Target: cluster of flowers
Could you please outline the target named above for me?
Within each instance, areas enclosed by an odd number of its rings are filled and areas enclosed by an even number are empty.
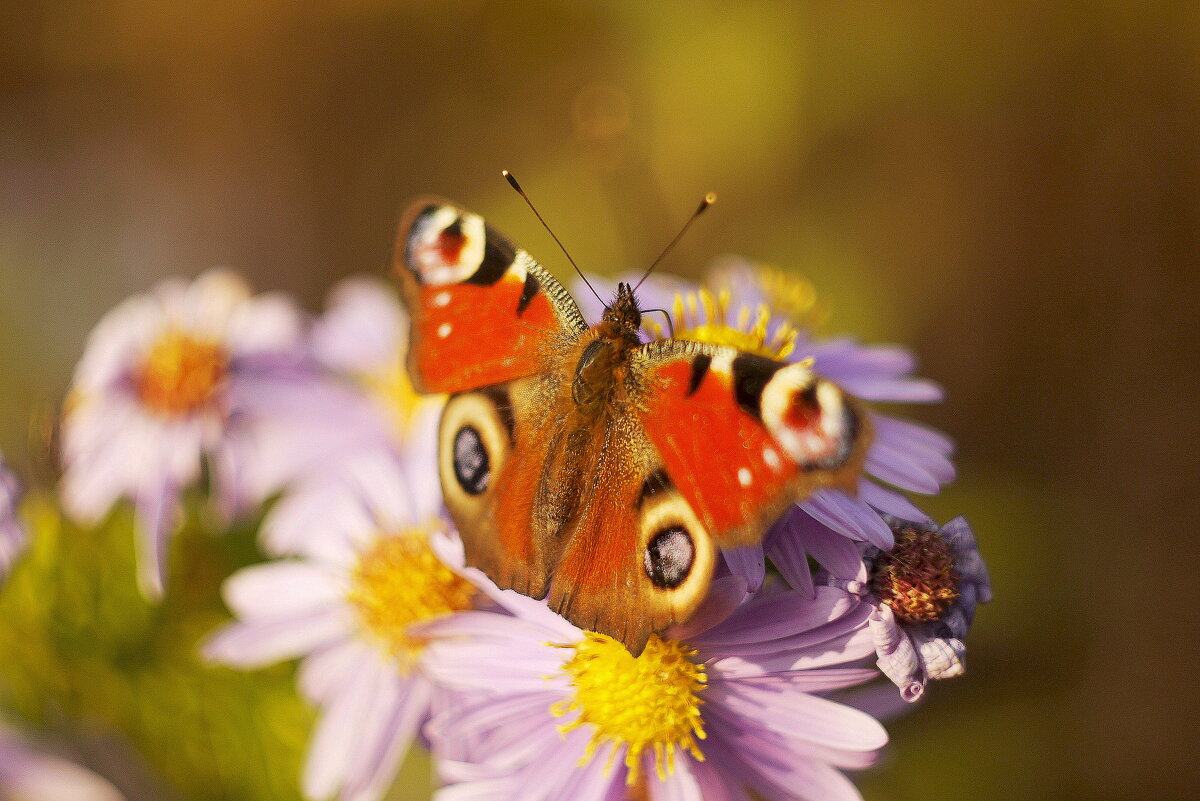
[[[379,801],[414,741],[432,750],[442,801],[574,801],[630,799],[858,799],[858,791],[842,772],[871,766],[887,742],[878,718],[922,696],[928,681],[962,672],[963,641],[977,604],[990,599],[989,581],[970,528],[961,517],[939,527],[902,492],[933,494],[954,476],[947,436],[873,410],[874,439],[856,496],[828,489],[798,503],[773,526],[762,545],[727,552],[708,598],[690,623],[652,639],[637,659],[608,636],[576,629],[539,602],[495,587],[482,573],[464,565],[461,544],[443,508],[436,470],[435,434],[441,400],[415,396],[403,371],[407,321],[390,287],[356,278],[337,286],[322,317],[308,320],[286,297],[252,294],[235,274],[213,270],[192,281],[169,281],[116,307],[94,329],[62,414],[61,502],[75,519],[95,522],[120,498],[134,504],[141,588],[151,599],[163,595],[184,490],[203,483],[216,510],[230,518],[271,504],[259,530],[259,546],[271,559],[228,577],[222,593],[235,618],[201,645],[204,659],[247,670],[299,658],[298,690],[320,710],[300,782],[308,798]],[[639,290],[643,306],[672,310],[675,337],[730,345],[775,358],[810,361],[815,371],[869,402],[934,402],[942,397],[936,385],[913,377],[914,359],[903,349],[815,339],[805,327],[815,308],[808,285],[758,266],[732,261],[712,271],[704,287],[657,275]],[[7,472],[0,469],[0,570],[12,561],[23,539]],[[665,334],[648,321],[647,338]]]

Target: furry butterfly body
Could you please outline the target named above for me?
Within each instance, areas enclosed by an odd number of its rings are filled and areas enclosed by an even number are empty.
[[[687,620],[704,598],[716,566],[718,549],[753,544],[790,504],[824,486],[855,487],[869,438],[865,415],[853,399],[800,364],[790,364],[720,346],[671,338],[643,343],[638,334],[642,317],[631,287],[623,283],[598,324],[589,327],[569,294],[547,271],[469,212],[441,200],[424,200],[412,206],[400,226],[395,267],[411,317],[409,369],[418,390],[449,394],[439,430],[439,471],[447,506],[462,535],[468,563],[485,571],[499,586],[542,599],[578,627],[611,635],[639,654],[650,634]]]

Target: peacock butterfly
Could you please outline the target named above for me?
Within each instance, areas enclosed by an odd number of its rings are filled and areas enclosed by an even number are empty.
[[[473,214],[441,199],[421,199],[408,208],[399,228],[394,266],[411,319],[409,370],[418,391],[449,394],[439,428],[439,474],[447,507],[463,538],[467,563],[483,570],[498,585],[541,600],[579,628],[611,635],[638,655],[651,634],[688,619],[704,598],[714,571],[717,549],[754,544],[788,506],[829,485],[854,492],[870,438],[866,415],[858,402],[799,363],[782,362],[727,347],[670,338],[643,343],[638,335],[642,316],[632,287],[623,282],[598,323],[589,327],[571,296],[544,268]]]

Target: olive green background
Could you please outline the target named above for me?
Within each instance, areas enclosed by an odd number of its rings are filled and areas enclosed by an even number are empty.
[[[386,271],[398,212],[415,194],[444,194],[482,213],[563,276],[566,263],[498,171],[512,169],[583,267],[608,273],[647,265],[707,189],[721,197],[663,267],[694,276],[713,255],[738,252],[808,276],[833,314],[824,331],[910,345],[921,355],[923,373],[947,387],[948,403],[911,412],[956,438],[961,479],[926,505],[942,519],[965,512],[975,524],[994,574],[996,603],[982,610],[971,639],[968,677],[933,687],[928,701],[893,727],[894,746],[884,763],[861,779],[868,800],[1182,797],[1196,786],[1195,597],[1197,322],[1200,217],[1200,7],[1193,3],[513,2],[158,2],[60,0],[6,8],[0,19],[0,446],[28,480],[45,485],[51,475],[45,432],[89,329],[112,304],[163,277],[226,264],[313,307],[341,275]],[[9,708],[49,726],[138,797],[286,799],[312,715],[292,697],[286,667],[248,676],[194,665],[194,639],[224,618],[215,595],[222,572],[255,559],[248,530],[215,541],[195,519],[165,608],[150,610],[133,596],[124,513],[98,533],[59,527],[49,509],[34,505],[45,539],[0,598],[0,663]],[[419,761],[394,797],[421,798]]]

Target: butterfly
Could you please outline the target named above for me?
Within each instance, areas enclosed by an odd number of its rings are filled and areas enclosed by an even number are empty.
[[[467,564],[481,569],[498,585],[540,600],[581,629],[607,634],[638,655],[651,635],[688,620],[705,597],[717,565],[717,550],[754,544],[789,505],[826,486],[854,492],[870,438],[868,419],[859,402],[800,363],[787,363],[728,347],[671,338],[641,341],[641,311],[632,287],[622,282],[598,323],[589,326],[571,295],[548,271],[472,213],[437,198],[417,200],[404,215],[398,232],[394,267],[410,317],[408,369],[417,391],[448,394],[438,430],[438,470],[446,505],[463,539]]]

